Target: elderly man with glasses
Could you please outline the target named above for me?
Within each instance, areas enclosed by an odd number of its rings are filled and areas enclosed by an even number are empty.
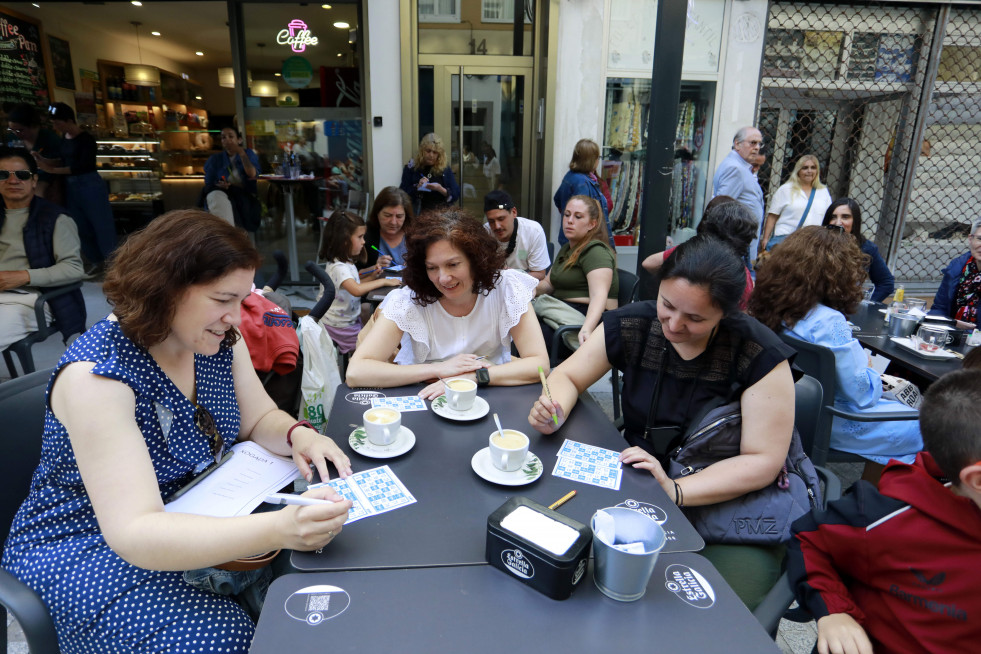
[[[81,280],[83,273],[79,239],[75,223],[62,208],[35,195],[38,180],[36,163],[29,152],[22,148],[0,147],[0,351],[38,328],[33,306],[41,289],[60,286]],[[86,317],[84,301],[80,290],[50,300],[48,306],[58,322],[64,336],[83,331]]]
[[[732,149],[719,165],[713,179],[713,197],[725,195],[733,198],[748,207],[761,225],[764,217],[764,195],[753,169],[754,164],[760,153],[763,143],[762,134],[757,128],[750,126],[739,128],[735,136]],[[756,259],[758,243],[758,237],[750,244],[749,261]]]

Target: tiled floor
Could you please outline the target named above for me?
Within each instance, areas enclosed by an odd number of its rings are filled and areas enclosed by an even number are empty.
[[[816,640],[816,627],[814,622],[799,624],[783,620],[778,633],[777,643],[785,654],[810,654]],[[111,309],[103,296],[100,283],[87,282],[82,286],[88,313],[88,324],[92,324],[109,313]],[[53,337],[33,348],[36,368],[40,370],[54,366],[65,349],[59,338]],[[589,392],[612,418],[612,392],[608,376],[590,387]],[[312,306],[316,291],[314,287],[281,287],[296,308]],[[26,654],[28,650],[22,632],[11,617],[7,617],[10,625],[8,654]],[[861,466],[856,464],[831,465],[834,472],[840,477],[845,488],[861,476]],[[4,366],[0,373],[0,382],[10,377]]]

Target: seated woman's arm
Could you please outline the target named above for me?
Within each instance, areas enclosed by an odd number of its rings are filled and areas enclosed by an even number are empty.
[[[871,247],[867,248],[867,253],[870,258],[870,263],[868,271],[870,281],[874,284],[874,288],[871,300],[875,302],[881,302],[892,293],[895,287],[895,280],[893,275],[875,245],[867,241]]]
[[[601,322],[583,345],[551,372],[547,379],[551,400],[543,391],[532,407],[528,419],[530,425],[540,432],[546,434],[552,433],[559,429],[577,402],[579,395],[613,368],[607,357],[604,327]],[[556,416],[557,421],[553,421],[552,416]]]
[[[489,365],[485,360],[478,360],[474,353],[462,353],[444,361],[407,365],[401,365],[388,362],[392,352],[400,343],[403,333],[396,323],[381,313],[375,317],[375,323],[365,340],[354,352],[347,369],[346,382],[351,387],[393,387],[428,381],[433,379],[459,376]]]
[[[665,253],[662,251],[651,255],[644,259],[641,266],[648,272],[655,274],[658,272],[663,265],[665,257]]]
[[[847,401],[857,409],[866,409],[872,407],[878,402],[882,394],[881,375],[869,366],[869,357],[859,342],[851,335],[851,331],[843,315],[837,312],[831,320],[821,321],[819,330],[815,334],[817,344],[827,347],[834,353],[837,386],[836,393],[844,396]]]
[[[776,479],[786,459],[794,426],[794,382],[788,362],[783,361],[761,379],[743,392],[741,399],[742,427],[741,431],[740,454],[713,464],[694,474],[674,480],[669,477],[655,458],[640,447],[631,447],[621,453],[620,459],[622,463],[650,471],[670,498],[676,498],[674,483],[678,483],[685,506],[709,505],[729,500],[763,488]]]
[[[549,271],[544,278],[540,280],[535,289],[535,296],[551,294],[554,290],[554,287],[551,282],[551,277],[550,275],[551,271]]]
[[[612,283],[614,272],[612,268],[597,268],[586,273],[586,277],[588,286],[589,300],[586,316],[578,336],[580,344],[586,341],[602,319],[602,314],[606,310],[608,297]]]
[[[107,544],[126,561],[145,569],[178,571],[210,566],[279,548],[314,550],[326,544],[346,520],[349,504],[330,489],[309,491],[309,496],[335,500],[334,504],[301,507],[287,506],[284,510],[240,517],[224,518],[165,512],[156,476],[146,443],[134,417],[136,404],[134,392],[123,383],[92,374],[94,363],[80,362],[67,365],[60,373],[52,391],[51,402],[52,410],[67,430],[86,491]]]

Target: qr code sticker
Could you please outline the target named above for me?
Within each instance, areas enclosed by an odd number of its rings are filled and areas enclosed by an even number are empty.
[[[306,612],[319,611],[328,611],[330,602],[330,593],[324,593],[322,594],[310,594],[307,599],[306,608]]]

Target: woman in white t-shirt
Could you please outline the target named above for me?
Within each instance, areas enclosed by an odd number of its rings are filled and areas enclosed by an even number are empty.
[[[760,244],[760,250],[769,250],[800,227],[810,225],[821,225],[825,212],[832,202],[830,193],[820,179],[820,166],[816,156],[807,153],[797,161],[788,181],[779,187],[772,197],[766,218]]]
[[[360,216],[350,211],[335,212],[327,222],[320,257],[329,261],[325,268],[335,287],[334,300],[320,321],[343,354],[354,350],[358,334],[362,327],[362,314],[361,297],[371,291],[384,286],[398,286],[402,281],[396,278],[380,278],[383,268],[381,262],[359,271],[354,261],[364,262],[365,258],[365,238],[366,226]],[[322,285],[317,299],[323,296],[324,290]]]
[[[402,275],[407,288],[397,289],[387,296],[372,328],[350,360],[346,382],[351,386],[390,387],[435,380],[418,394],[430,400],[444,393],[440,378],[467,377],[482,385],[518,385],[536,382],[539,368],[548,369],[547,349],[531,305],[537,280],[519,271],[503,269],[504,254],[494,237],[485,230],[478,219],[467,211],[454,207],[420,216],[407,237],[406,267]],[[402,345],[393,363],[388,362],[393,350]],[[521,356],[511,359],[512,342]]]

